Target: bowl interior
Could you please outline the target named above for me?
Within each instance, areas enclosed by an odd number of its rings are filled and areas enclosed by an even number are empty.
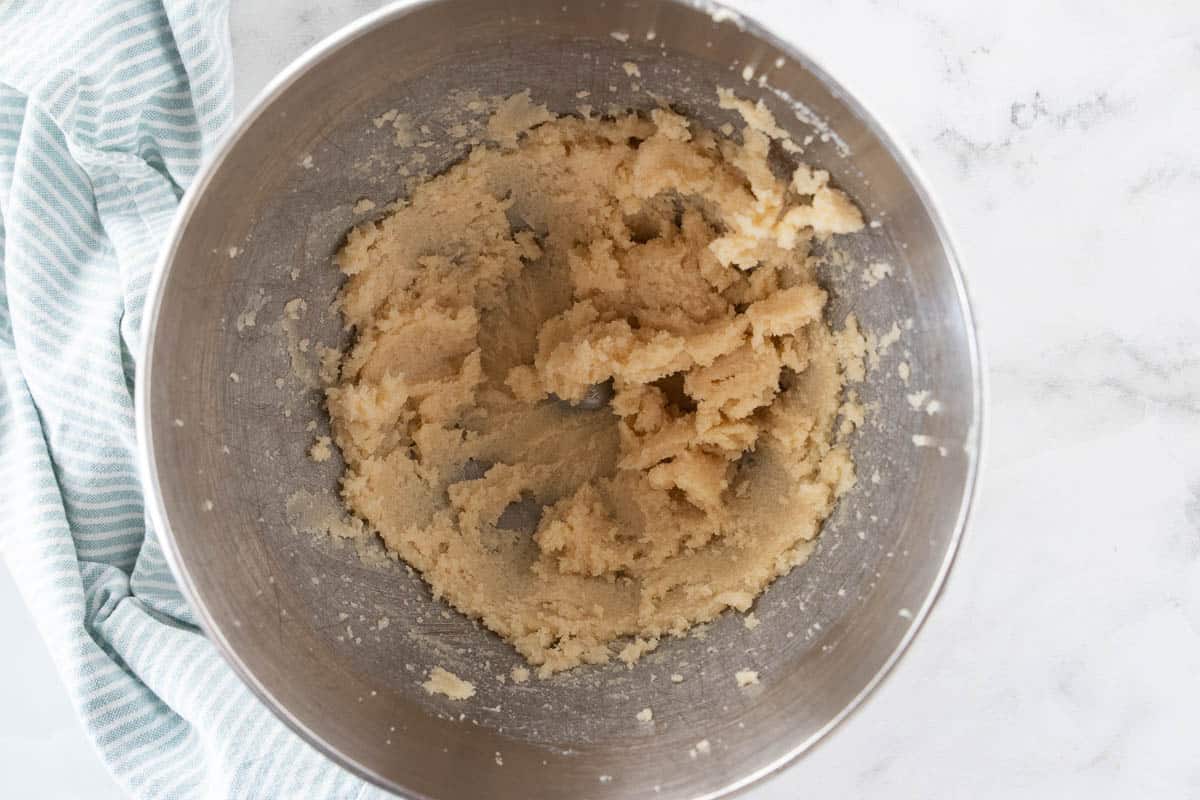
[[[903,647],[935,593],[953,552],[973,481],[979,398],[972,330],[953,259],[926,200],[875,125],[802,57],[738,19],[671,2],[588,3],[447,1],[385,12],[356,27],[273,90],[226,148],[188,203],[153,304],[145,370],[144,422],[151,483],[157,482],[163,538],[208,630],[254,688],[290,723],[353,770],[413,797],[708,797],[746,783],[802,751],[854,705]],[[901,331],[858,391],[872,411],[852,443],[860,481],[829,519],[811,561],[774,584],[756,603],[757,629],[728,613],[697,636],[668,641],[631,670],[619,663],[516,685],[503,677],[522,660],[503,642],[432,598],[417,575],[319,531],[336,528],[339,458],[317,465],[305,451],[329,427],[314,380],[318,346],[345,342],[333,301],[341,278],[330,262],[348,229],[464,155],[483,115],[471,110],[471,100],[523,91],[558,112],[669,105],[713,127],[742,121],[716,105],[718,85],[765,102],[805,148],[804,160],[828,170],[878,225],[843,240],[824,275],[835,326],[851,311],[876,336]],[[418,685],[437,664],[475,683],[478,694],[463,704],[427,694]],[[411,143],[398,145],[391,108],[412,119]],[[936,415],[914,409],[906,396],[922,391],[942,404]],[[739,690],[733,676],[741,668],[759,671],[760,685]],[[893,275],[873,283],[864,266],[890,264]],[[299,297],[308,310],[293,320],[283,306]],[[654,711],[649,725],[634,719],[647,706]]]

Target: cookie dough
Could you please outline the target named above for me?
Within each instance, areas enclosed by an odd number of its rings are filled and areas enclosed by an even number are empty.
[[[465,700],[474,696],[476,692],[474,685],[440,666],[435,666],[431,671],[427,680],[422,683],[422,687],[428,694],[440,694],[452,700]]]
[[[863,340],[852,320],[836,335],[822,318],[827,296],[813,279],[810,241],[862,228],[861,213],[825,172],[802,166],[781,176],[767,164],[771,140],[760,121],[730,141],[666,109],[608,119],[557,118],[525,93],[503,101],[487,127],[493,142],[476,147],[464,161],[422,184],[388,216],[353,229],[335,261],[348,278],[338,302],[346,325],[358,332],[326,394],[336,443],[344,456],[343,501],[400,558],[419,571],[435,593],[511,642],[542,675],[619,655],[627,662],[731,607],[745,611],[767,584],[807,558],[821,523],[855,480],[850,454],[835,438],[834,424],[846,375],[861,376]]]

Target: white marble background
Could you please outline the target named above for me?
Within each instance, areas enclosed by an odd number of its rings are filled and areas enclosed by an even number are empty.
[[[754,800],[785,800],[812,793],[831,798],[1200,797],[1200,2],[1079,0],[972,3],[951,0],[746,0],[735,4],[817,58],[893,129],[918,157],[959,240],[990,363],[990,431],[981,498],[948,590],[909,654],[868,705],[798,765],[747,795]],[[0,775],[16,797],[115,797],[72,719],[45,657],[4,576],[0,581],[0,624],[16,647],[0,665]],[[378,3],[373,0],[242,0],[234,4],[232,24],[240,105],[301,50]]]

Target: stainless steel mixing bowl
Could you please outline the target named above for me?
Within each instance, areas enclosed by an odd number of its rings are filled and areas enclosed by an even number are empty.
[[[976,474],[981,418],[981,375],[973,325],[950,241],[911,165],[867,112],[808,58],[745,19],[707,5],[657,0],[586,2],[575,0],[447,0],[392,7],[362,20],[312,50],[262,94],[187,194],[147,302],[137,406],[150,508],[178,578],[213,641],[269,707],[329,756],[366,778],[409,796],[442,798],[713,797],[749,784],[798,756],[859,704],[905,649],[938,594],[965,523]],[[465,142],[448,133],[447,103],[457,89],[504,96],[525,89],[560,113],[581,105],[649,108],[662,101],[713,126],[740,121],[716,104],[717,85],[765,102],[799,142],[812,137],[804,158],[829,169],[878,225],[844,240],[853,264],[888,262],[895,274],[869,289],[856,266],[827,269],[835,325],[851,310],[877,334],[899,322],[903,337],[888,349],[859,392],[874,411],[853,444],[861,480],[828,522],[811,562],[779,581],[756,603],[757,630],[730,614],[709,626],[705,635],[670,641],[631,670],[618,663],[520,684],[498,680],[520,661],[505,643],[440,604],[401,565],[371,566],[350,546],[306,533],[305,504],[330,502],[341,462],[312,463],[305,450],[327,428],[318,393],[301,380],[318,345],[344,341],[333,301],[340,277],[330,262],[364,197],[381,206],[407,190],[400,165],[433,173],[464,155]],[[479,693],[464,704],[425,694],[418,683],[438,664],[474,682]],[[371,122],[392,108],[410,115],[417,130],[412,147],[397,147],[390,126]],[[904,395],[921,390],[941,402],[940,414],[915,413]],[[284,323],[283,304],[300,296],[308,305],[302,318]],[[732,675],[739,669],[756,669],[762,683],[739,689]],[[653,709],[652,723],[634,720],[645,706]],[[640,78],[625,74],[624,62],[639,64]],[[907,385],[898,375],[903,361],[912,372]]]

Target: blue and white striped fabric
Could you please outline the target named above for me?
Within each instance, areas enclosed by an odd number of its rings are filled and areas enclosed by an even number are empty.
[[[105,2],[0,0],[0,382],[0,544],[92,741],[120,783],[139,798],[358,798],[384,795],[335,766],[286,729],[243,687],[201,633],[174,583],[145,514],[135,462],[133,383],[145,292],[157,251],[183,191],[231,120],[232,94],[227,0],[109,0]]]

